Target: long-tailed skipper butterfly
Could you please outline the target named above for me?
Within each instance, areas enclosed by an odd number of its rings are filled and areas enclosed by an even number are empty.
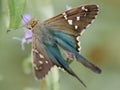
[[[42,79],[47,75],[51,68],[52,67],[56,65],[56,66],[61,68],[63,69],[71,75],[78,79],[84,86],[86,86],[83,82],[73,71],[69,66],[66,60],[62,55],[60,49],[61,49],[73,54],[77,61],[84,65],[86,67],[90,69],[94,72],[97,73],[101,73],[101,70],[97,67],[88,61],[81,55],[79,53],[78,48],[80,48],[80,46],[78,44],[79,41],[76,38],[80,36],[86,28],[89,24],[90,25],[97,15],[98,13],[98,6],[96,5],[86,5],[84,6],[83,6],[71,9],[64,12],[58,15],[43,22],[42,23],[35,19],[31,19],[27,24],[27,28],[32,32],[32,43],[33,61],[33,66],[36,78],[38,79]]]

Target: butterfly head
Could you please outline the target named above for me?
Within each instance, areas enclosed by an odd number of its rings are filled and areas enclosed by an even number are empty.
[[[28,29],[32,31],[36,29],[34,29],[39,23],[39,21],[35,19],[30,19],[32,20],[28,21],[27,26]]]

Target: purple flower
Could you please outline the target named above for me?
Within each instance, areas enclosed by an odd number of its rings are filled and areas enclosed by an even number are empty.
[[[74,54],[64,50],[63,51],[65,54],[67,58],[67,60],[71,61],[72,60],[74,59]]]
[[[22,50],[25,50],[24,44],[27,43],[28,44],[32,42],[32,32],[26,28],[24,29],[25,33],[23,38],[15,37],[12,38],[19,41],[21,41],[21,46]],[[23,25],[27,23],[31,18],[30,15],[26,14],[24,14],[23,17],[22,22],[21,22]]]
[[[22,22],[22,24],[26,24],[31,18],[29,14],[25,14],[21,17],[23,17],[22,20],[21,24]]]

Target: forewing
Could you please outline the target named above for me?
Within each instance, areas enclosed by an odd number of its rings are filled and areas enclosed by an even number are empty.
[[[84,29],[90,24],[91,24],[91,23],[98,13],[98,6],[96,5],[85,5],[87,6],[83,6],[71,9],[67,11],[65,11],[65,12],[54,17],[45,21],[44,24],[48,25],[56,30],[63,30],[61,31],[68,33],[66,34],[70,34],[74,36],[78,36],[82,31]]]
[[[33,38],[32,42],[33,40],[32,45],[33,59],[33,66],[35,75],[37,79],[43,79],[48,73],[53,65],[53,64],[46,53],[42,46],[42,45],[35,37],[34,35],[33,37]]]
[[[81,46],[78,45],[78,40],[76,40],[77,36],[81,35],[86,27],[88,27],[92,22],[95,18],[98,13],[98,6],[96,5],[87,5],[83,6],[71,9],[62,13],[63,14],[60,14],[52,18],[45,21],[44,24],[48,26],[54,30],[62,31],[63,32],[72,36],[74,41],[75,41],[76,45],[75,46],[77,50],[79,50],[77,49]]]

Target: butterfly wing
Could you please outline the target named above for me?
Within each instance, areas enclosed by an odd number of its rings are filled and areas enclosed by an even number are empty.
[[[79,47],[78,45],[77,36],[79,36],[88,25],[91,24],[91,23],[95,18],[98,13],[98,6],[96,5],[85,5],[87,6],[83,6],[76,8],[74,8],[56,16],[50,19],[45,21],[44,24],[45,25],[50,27],[48,28],[50,28],[56,32],[62,32],[62,34],[58,33],[58,35],[56,36],[59,38],[57,38],[57,42],[60,46],[66,50],[67,50],[75,55],[76,59],[80,62],[85,66],[90,69],[96,73],[101,73],[101,70],[97,67],[91,63],[82,56],[77,52]],[[70,45],[69,42],[73,42],[70,40],[73,40],[74,41],[76,50],[74,49],[73,45]],[[62,36],[60,37],[58,37],[58,36]],[[70,38],[71,36],[72,38],[72,39]]]
[[[48,56],[43,48],[42,44],[38,41],[39,40],[35,38],[37,37],[33,34],[32,46],[33,58],[33,67],[35,75],[37,79],[43,79],[48,73],[53,65],[54,65]]]
[[[86,26],[87,28],[90,23],[91,25],[91,23],[95,18],[98,13],[98,6],[96,5],[85,5],[87,6],[83,6],[71,9],[67,11],[65,11],[65,12],[54,17],[45,21],[44,24],[49,26],[55,30],[61,31],[68,34],[72,36],[76,44],[75,46],[77,51],[80,46],[78,46],[78,40],[77,42],[76,37],[83,33],[84,29],[86,29]]]

